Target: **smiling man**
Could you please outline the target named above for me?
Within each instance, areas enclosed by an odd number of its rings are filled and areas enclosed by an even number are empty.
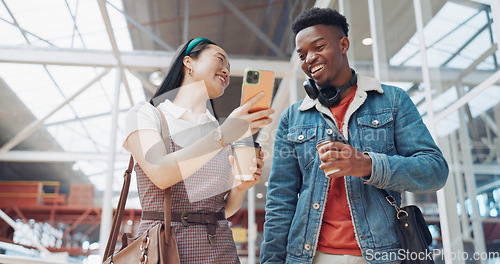
[[[423,122],[417,109],[404,90],[392,86],[381,84],[378,80],[358,74],[349,65],[347,54],[349,48],[348,25],[344,16],[331,9],[312,8],[304,11],[296,18],[292,26],[302,70],[310,78],[303,84],[307,94],[304,100],[291,106],[282,113],[275,140],[271,173],[268,186],[264,238],[261,249],[261,263],[398,263],[399,242],[394,228],[395,212],[379,189],[384,189],[401,203],[401,192],[406,191],[418,192],[435,191],[444,186],[448,175],[448,165]],[[337,140],[315,149],[319,139],[334,136]],[[335,173],[330,172],[333,167],[338,168]]]

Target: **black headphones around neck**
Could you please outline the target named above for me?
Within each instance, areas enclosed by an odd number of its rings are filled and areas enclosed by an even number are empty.
[[[319,90],[314,80],[310,79],[306,80],[303,85],[307,94],[312,100],[317,98],[319,102],[323,105],[327,107],[331,107],[335,106],[340,103],[341,99],[341,94],[349,88],[357,83],[357,75],[354,69],[351,68],[352,76],[348,83],[338,87],[334,86],[319,86]]]

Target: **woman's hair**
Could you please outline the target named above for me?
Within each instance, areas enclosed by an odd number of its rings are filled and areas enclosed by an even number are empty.
[[[332,25],[341,28],[346,38],[348,35],[348,24],[345,17],[338,12],[339,11],[328,8],[322,8],[314,7],[304,11],[293,21],[292,26],[292,30],[295,35],[303,29],[309,27],[320,24],[327,25]]]
[[[206,49],[210,44],[217,45],[209,40],[205,40],[200,42],[194,46],[188,54],[185,54],[189,44],[193,39],[192,39],[180,46],[176,52],[170,66],[166,76],[164,80],[156,92],[152,97],[149,102],[154,106],[165,100],[154,100],[155,98],[165,94],[175,89],[180,87],[184,78],[184,67],[183,60],[185,56],[189,56],[193,58],[197,58],[204,49]]]

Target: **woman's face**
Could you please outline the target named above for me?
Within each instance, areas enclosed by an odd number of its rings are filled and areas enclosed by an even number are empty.
[[[227,54],[223,49],[215,45],[210,45],[201,52],[197,58],[193,58],[192,65],[192,70],[191,77],[196,81],[204,81],[206,86],[209,98],[215,98],[220,96],[223,94],[229,83],[229,79],[230,67]]]

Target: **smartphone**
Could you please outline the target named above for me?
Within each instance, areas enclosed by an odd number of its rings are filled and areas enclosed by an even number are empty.
[[[262,110],[269,109],[271,105],[273,91],[274,85],[274,72],[270,70],[255,69],[251,68],[246,68],[244,72],[242,88],[241,105],[245,104],[247,102],[252,98],[258,94],[264,91],[264,97],[257,102],[248,112],[256,112]]]

